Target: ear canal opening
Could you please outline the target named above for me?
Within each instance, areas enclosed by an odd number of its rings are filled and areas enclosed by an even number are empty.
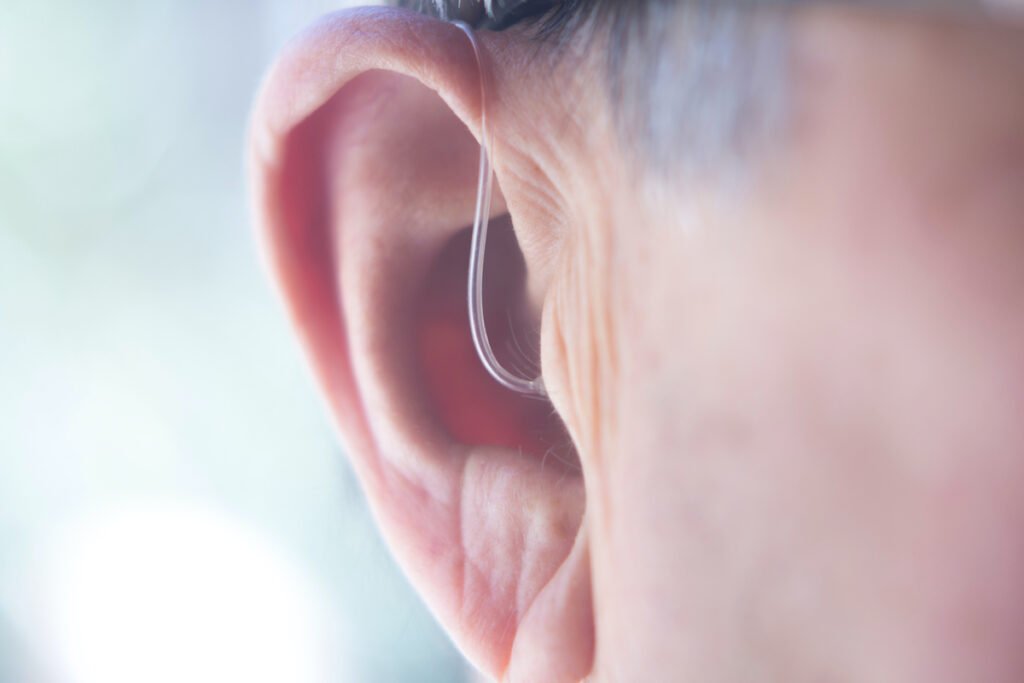
[[[547,466],[564,466],[567,470],[580,471],[575,450],[560,418],[548,400],[506,390],[489,375],[477,358],[469,326],[469,314],[465,302],[465,285],[468,274],[472,229],[466,227],[450,239],[436,258],[420,292],[417,310],[417,351],[424,389],[441,425],[459,443],[517,449],[522,453],[544,458]],[[539,373],[540,356],[539,326],[530,311],[526,295],[526,265],[508,215],[492,220],[486,255],[488,264],[483,291],[484,317],[497,359],[506,367],[529,376]]]

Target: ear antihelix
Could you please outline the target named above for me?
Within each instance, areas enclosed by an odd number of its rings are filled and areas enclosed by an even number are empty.
[[[500,384],[510,390],[526,395],[547,397],[542,377],[530,379],[519,376],[505,368],[496,357],[487,334],[484,316],[483,287],[483,273],[493,186],[493,171],[490,162],[486,107],[486,91],[483,62],[479,45],[472,28],[463,22],[454,22],[468,37],[476,59],[480,76],[481,100],[480,156],[478,186],[471,245],[467,295],[470,326],[475,349],[485,369]]]

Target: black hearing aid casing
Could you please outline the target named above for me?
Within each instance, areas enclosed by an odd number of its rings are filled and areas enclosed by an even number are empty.
[[[448,20],[461,20],[475,28],[494,30],[503,30],[529,17],[544,13],[556,5],[558,0],[491,0],[488,4],[481,0],[443,0],[439,3],[433,0],[400,0],[399,5],[426,14]]]

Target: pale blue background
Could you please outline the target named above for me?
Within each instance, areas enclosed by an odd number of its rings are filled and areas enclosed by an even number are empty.
[[[297,632],[281,613],[302,621],[302,605],[315,607],[318,619],[300,625],[324,642],[290,656],[322,658],[313,681],[461,681],[464,665],[388,557],[329,425],[255,252],[245,202],[242,154],[248,107],[263,71],[286,38],[316,16],[344,4],[301,0],[0,0],[0,681],[52,680],[61,683],[118,683],[113,672],[132,679],[131,647],[115,648],[127,635],[148,660],[186,656],[202,645],[201,627],[215,624],[208,659],[173,664],[194,680],[248,671],[275,648],[265,643]],[[235,625],[259,627],[251,644]],[[232,646],[252,657],[243,667]],[[161,681],[159,664],[145,678]]]

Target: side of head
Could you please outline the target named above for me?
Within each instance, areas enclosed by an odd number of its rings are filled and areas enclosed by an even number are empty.
[[[970,14],[900,13],[834,7],[704,6],[666,2],[604,3],[563,2],[541,16],[501,31],[481,31],[487,112],[498,187],[487,271],[488,327],[512,367],[540,366],[552,403],[512,396],[486,376],[471,345],[464,300],[482,104],[477,64],[466,37],[453,25],[399,8],[366,9],[330,15],[288,46],[261,91],[252,125],[251,176],[264,251],[368,498],[397,557],[461,648],[486,674],[514,681],[633,680],[1017,680],[1023,673],[1024,603],[1015,578],[1024,567],[1024,458],[1021,240],[1024,230],[1024,31]]]

